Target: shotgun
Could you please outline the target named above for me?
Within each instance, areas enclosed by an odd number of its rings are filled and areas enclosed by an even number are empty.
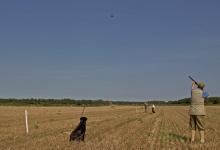
[[[193,81],[194,81],[197,86],[198,86],[198,84],[191,76],[187,76]]]

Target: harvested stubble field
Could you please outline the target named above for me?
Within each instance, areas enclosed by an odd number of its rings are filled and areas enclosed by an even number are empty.
[[[137,110],[135,106],[123,106],[87,107],[85,111],[84,116],[88,117],[86,136],[85,142],[69,142],[69,135],[79,122],[82,111],[81,107],[0,107],[0,149],[11,149],[15,150],[26,149],[43,149],[48,150],[52,149],[89,150],[132,150],[165,149],[207,149],[211,150],[220,148],[220,117],[218,116],[220,113],[220,106],[207,106],[206,127],[206,144],[199,144],[199,137],[198,133],[196,143],[190,144],[190,131],[188,125],[189,116],[187,115],[188,107],[182,106],[165,106],[157,107],[157,111],[154,115],[148,109],[148,113],[144,113],[143,107],[139,106]],[[29,135],[26,135],[25,130],[24,110],[27,109],[29,114]]]

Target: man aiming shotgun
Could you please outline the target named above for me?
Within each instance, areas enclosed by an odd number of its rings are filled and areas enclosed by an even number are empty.
[[[189,123],[191,130],[191,142],[194,142],[195,138],[195,133],[196,129],[198,129],[200,133],[200,142],[203,143],[205,142],[204,137],[204,129],[205,131],[204,124],[204,116],[206,115],[204,105],[204,98],[208,97],[209,96],[207,92],[205,92],[204,87],[205,87],[205,83],[203,82],[199,82],[199,83],[194,80],[191,76],[188,77],[192,80],[191,97],[191,103],[189,111],[190,119]]]

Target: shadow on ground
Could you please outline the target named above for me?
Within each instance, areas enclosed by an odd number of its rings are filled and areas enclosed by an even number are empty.
[[[178,139],[180,141],[184,141],[185,142],[190,141],[188,140],[190,139],[185,136],[180,135],[175,133],[168,133],[169,139]]]

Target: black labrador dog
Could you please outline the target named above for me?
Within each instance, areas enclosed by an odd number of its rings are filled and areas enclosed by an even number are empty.
[[[86,125],[87,117],[81,117],[80,120],[80,124],[79,122],[78,126],[75,128],[76,129],[71,132],[69,141],[73,140],[74,141],[75,140],[80,141],[80,140],[84,141],[86,129]]]

